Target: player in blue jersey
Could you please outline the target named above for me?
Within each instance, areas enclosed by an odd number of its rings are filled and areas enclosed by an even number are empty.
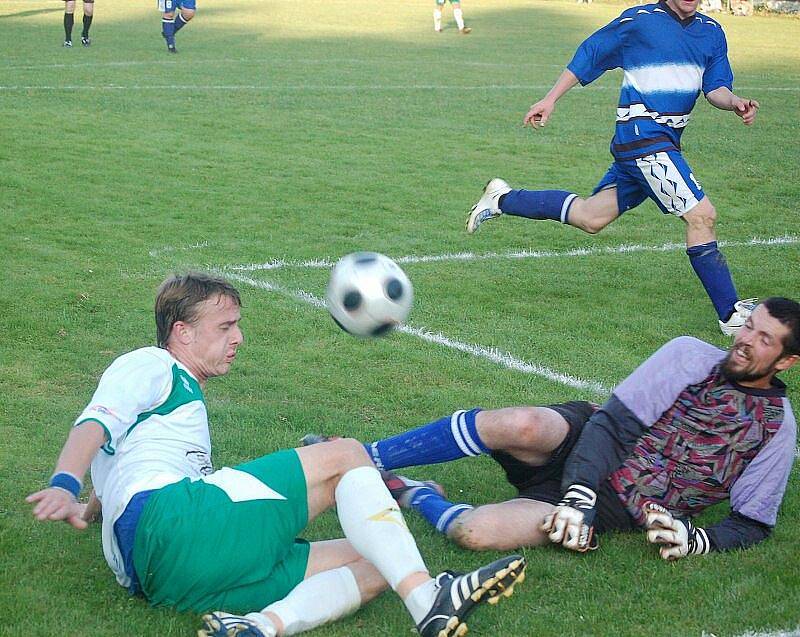
[[[88,48],[91,44],[91,40],[89,36],[89,31],[93,20],[94,0],[83,0],[83,25],[81,37],[81,45]],[[75,0],[65,0],[65,11],[63,23],[65,35],[63,46],[68,48],[72,48],[72,33],[74,22]]]
[[[162,13],[162,33],[167,45],[167,49],[169,53],[177,53],[177,49],[175,43],[175,36],[194,16],[196,12],[196,0],[158,0],[158,5],[159,9]]]
[[[657,3],[630,8],[584,41],[547,96],[530,107],[523,124],[543,128],[553,112],[557,100],[577,84],[587,85],[612,68],[622,68],[624,75],[616,118],[616,131],[610,149],[615,161],[587,199],[563,190],[514,190],[503,179],[491,179],[467,218],[467,232],[474,233],[483,222],[505,214],[535,219],[552,219],[594,235],[625,212],[651,198],[664,214],[676,215],[686,223],[687,256],[713,303],[723,334],[732,335],[741,328],[753,308],[752,300],[740,300],[725,260],[718,247],[714,230],[716,211],[681,153],[680,139],[700,91],[715,108],[735,112],[746,126],[754,122],[759,104],[754,100],[739,97],[732,92],[733,76],[727,56],[727,44],[721,25],[696,11],[700,0],[663,0]]]

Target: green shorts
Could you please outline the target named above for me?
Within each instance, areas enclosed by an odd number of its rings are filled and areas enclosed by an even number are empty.
[[[221,609],[237,613],[256,611],[284,597],[304,579],[310,547],[307,541],[296,538],[308,523],[307,487],[299,458],[294,450],[276,452],[233,468],[224,468],[200,480],[185,479],[158,490],[148,500],[137,525],[133,555],[134,566],[145,595],[153,606],[167,606],[198,612]]]

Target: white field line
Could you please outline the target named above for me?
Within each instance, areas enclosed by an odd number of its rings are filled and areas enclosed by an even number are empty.
[[[614,246],[579,248],[562,251],[538,251],[526,250],[518,251],[479,253],[466,252],[416,256],[412,255],[393,257],[398,263],[411,264],[453,261],[475,261],[501,259],[528,259],[578,257],[649,252],[669,252],[686,249],[684,243],[666,243],[659,245],[625,244]],[[262,263],[231,265],[223,268],[226,272],[235,271],[245,272],[247,271],[274,270],[285,268],[314,268],[325,269],[333,266],[337,259],[321,258],[300,261],[277,259]],[[720,247],[728,247],[775,246],[800,244],[800,236],[792,235],[785,235],[780,237],[764,238],[755,238],[745,241],[719,241]]]
[[[423,328],[401,325],[397,331],[422,339],[422,340],[476,356],[510,369],[537,376],[583,391],[588,391],[598,395],[607,395],[611,390],[597,381],[583,379],[559,372],[538,364],[525,362],[506,352],[493,348],[489,348],[462,342],[438,333],[431,332]],[[325,301],[303,290],[292,290],[266,281],[254,279],[245,275],[225,272],[226,277],[255,288],[285,295],[319,308],[325,308]]]
[[[209,247],[208,241],[202,241],[191,244],[182,246],[165,246],[161,248],[153,249],[149,251],[148,255],[155,258],[164,254],[181,251],[195,250]]]
[[[786,631],[766,632],[749,632],[738,635],[735,637],[800,637],[800,627],[793,629],[787,629]],[[713,637],[713,633],[709,633],[703,630],[701,637]]]
[[[318,85],[310,84],[288,85],[207,85],[173,84],[144,85],[138,84],[125,85],[119,84],[105,85],[0,85],[0,91],[159,91],[163,90],[212,92],[217,91],[276,92],[286,91],[307,92],[375,92],[388,91],[392,92],[419,91],[464,91],[468,92],[481,91],[545,91],[550,89],[552,85],[474,85],[468,86],[429,84],[412,84]],[[800,86],[745,87],[738,87],[739,91],[756,92],[800,92]],[[608,90],[619,91],[619,86],[598,86],[588,90]]]
[[[301,65],[319,66],[324,64],[341,66],[343,64],[362,65],[376,65],[376,58],[334,58],[316,59],[286,58],[229,58],[227,59],[193,59],[184,61],[170,60],[160,60],[154,65],[162,65],[201,66],[205,68],[212,66],[252,64],[269,64],[273,66],[280,64],[296,66]],[[34,64],[14,65],[5,67],[5,71],[18,70],[30,70],[94,68],[113,67],[128,67],[145,66],[151,69],[155,63],[151,60],[126,60],[123,61],[68,63]],[[501,68],[550,68],[563,69],[563,64],[485,62],[476,61],[462,61],[459,66],[467,66]],[[395,66],[406,66],[418,63],[414,61],[398,61],[394,59],[391,63]]]

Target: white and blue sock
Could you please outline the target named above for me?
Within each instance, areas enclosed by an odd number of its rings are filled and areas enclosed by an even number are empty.
[[[162,18],[162,33],[168,45],[173,46],[175,45],[175,23],[174,18]]]
[[[408,505],[420,514],[440,532],[446,534],[448,529],[458,516],[465,512],[475,508],[468,504],[451,502],[444,497],[436,490],[427,486],[415,490]]]
[[[500,208],[503,213],[533,219],[543,220],[548,219],[567,224],[569,211],[572,204],[577,197],[576,193],[560,190],[543,190],[539,191],[521,190],[512,190],[500,198],[499,203]]]
[[[375,464],[379,469],[390,470],[403,467],[441,463],[469,456],[476,456],[491,451],[482,441],[477,431],[475,418],[480,409],[474,409],[469,411],[460,410],[449,416],[392,437],[372,443],[365,444],[365,448]]]
[[[188,22],[183,17],[180,13],[176,17],[174,23],[174,33],[176,33],[185,26]]]
[[[727,321],[734,312],[734,304],[739,299],[725,258],[719,250],[717,241],[690,247],[686,251],[692,266],[710,298],[721,321]]]

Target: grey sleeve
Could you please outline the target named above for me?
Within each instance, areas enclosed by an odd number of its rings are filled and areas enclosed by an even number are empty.
[[[652,426],[673,403],[685,388],[704,379],[725,356],[724,351],[698,339],[684,336],[671,340],[646,360],[614,390],[614,395],[647,427]]]
[[[771,527],[776,524],[777,515],[794,461],[797,430],[795,419],[788,400],[784,397],[784,420],[780,428],[770,441],[763,447],[732,486],[730,497],[732,511]]]

